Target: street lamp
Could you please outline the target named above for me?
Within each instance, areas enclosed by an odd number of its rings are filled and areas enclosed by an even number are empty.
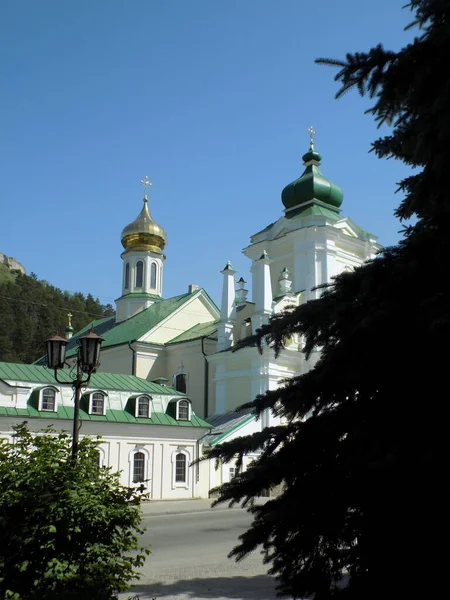
[[[79,427],[79,408],[82,388],[88,385],[92,374],[96,371],[99,365],[100,349],[103,339],[91,330],[90,332],[78,338],[77,343],[78,345],[76,359],[76,371],[69,371],[75,393],[73,426],[72,447],[72,459],[76,458],[78,449]],[[46,341],[47,351],[47,367],[54,370],[54,377],[58,383],[67,383],[67,381],[61,381],[57,375],[58,369],[64,368],[65,360],[65,353],[68,340],[58,335],[56,335]]]

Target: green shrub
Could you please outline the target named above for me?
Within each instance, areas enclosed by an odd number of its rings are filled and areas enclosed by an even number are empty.
[[[0,599],[20,600],[110,600],[116,598],[118,593],[129,589],[129,581],[138,576],[136,569],[142,566],[150,550],[138,547],[138,534],[142,533],[140,504],[141,492],[123,487],[119,482],[118,475],[97,466],[97,446],[99,442],[85,437],[80,440],[78,455],[75,461],[71,459],[71,436],[48,427],[34,436],[24,422],[14,428],[14,444],[0,439]]]

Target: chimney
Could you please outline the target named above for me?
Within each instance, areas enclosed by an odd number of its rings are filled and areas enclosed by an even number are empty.
[[[194,284],[190,284],[188,287],[188,293],[192,293],[196,291],[201,288],[198,285]]]

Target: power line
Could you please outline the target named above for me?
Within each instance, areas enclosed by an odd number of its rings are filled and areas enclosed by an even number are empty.
[[[29,300],[25,300],[18,298],[2,295],[0,295],[0,298],[31,305],[39,306],[48,308],[52,308],[57,310],[66,311],[73,313],[78,313],[90,316],[96,317],[96,319],[108,318],[107,316],[96,313],[91,313],[86,311],[73,309],[66,307],[55,306],[54,304],[48,304],[36,302]]]

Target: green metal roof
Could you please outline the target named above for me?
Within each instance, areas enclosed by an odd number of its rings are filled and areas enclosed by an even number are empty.
[[[148,425],[159,425],[189,427],[211,428],[210,424],[193,414],[190,421],[178,421],[165,413],[153,412],[150,418],[139,418],[135,417],[129,412],[121,410],[106,410],[106,415],[91,415],[80,409],[80,420],[86,420],[106,422],[129,423],[136,423]],[[45,411],[39,411],[29,405],[26,409],[19,409],[8,407],[0,406],[0,415],[16,417],[32,417],[45,419],[48,421],[52,421],[56,419],[62,419],[73,420],[74,408],[62,406],[58,408],[57,412]]]
[[[92,375],[89,387],[106,390],[112,390],[167,395],[174,395],[183,396],[186,395],[168,386],[162,386],[158,384],[133,375],[126,375],[100,372]],[[58,385],[51,370],[41,366],[15,363],[10,363],[0,362],[0,379],[5,380],[21,381],[33,383],[42,383]],[[63,369],[58,371],[58,377],[65,383],[71,383],[70,369]]]
[[[311,204],[307,204],[299,207],[289,212],[286,218],[293,218],[300,217],[302,218],[310,216],[322,216],[328,218],[333,221],[337,221],[341,218],[337,212],[324,206],[317,204]]]
[[[233,411],[226,413],[212,415],[208,417],[212,429],[209,435],[206,436],[204,440],[204,444],[212,446],[219,444],[231,434],[256,418],[254,414],[251,413],[251,408],[244,411]]]
[[[214,321],[206,323],[199,323],[195,325],[188,330],[182,333],[171,340],[168,344],[178,343],[183,342],[190,341],[204,337],[210,336],[217,331],[219,320]]]
[[[107,323],[103,320],[93,324],[94,331],[103,338],[102,348],[123,344],[137,340],[176,310],[195,295],[199,291],[197,290],[191,293],[187,293],[163,300],[159,299],[151,306],[126,320],[116,324],[114,316],[110,318],[112,322]],[[67,357],[73,356],[76,352],[77,346],[76,341],[82,334],[91,328],[91,324],[73,336],[68,345],[66,353]]]
[[[303,157],[305,169],[302,175],[284,188],[281,195],[283,203],[287,211],[301,204],[311,201],[321,201],[328,205],[333,210],[338,211],[343,199],[343,193],[340,187],[325,178],[319,169],[321,158],[320,154],[315,151],[311,141],[310,149]]]

